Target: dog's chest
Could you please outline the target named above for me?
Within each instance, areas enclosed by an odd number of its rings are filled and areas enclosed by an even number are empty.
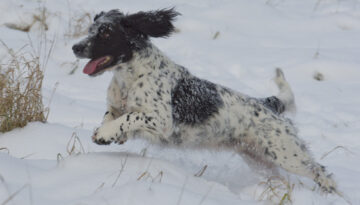
[[[125,113],[127,111],[126,107],[128,99],[128,90],[126,84],[123,80],[118,78],[114,75],[114,76],[108,88],[107,93],[107,104],[112,107],[119,112],[120,115]]]

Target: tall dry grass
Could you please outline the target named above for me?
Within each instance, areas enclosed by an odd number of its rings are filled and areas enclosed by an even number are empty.
[[[42,102],[42,96],[41,91],[44,74],[40,62],[40,58],[30,53],[14,52],[10,49],[8,49],[10,55],[9,60],[5,63],[0,65],[0,132],[6,132],[18,127],[24,127],[29,122],[37,121],[44,122],[46,121],[44,106]],[[2,46],[6,46],[4,42]]]
[[[27,44],[22,49],[15,51],[7,46],[4,42],[0,40],[0,47],[4,48],[7,54],[6,59],[1,59],[0,66],[0,133],[9,131],[15,128],[27,126],[27,123],[35,121],[46,122],[49,109],[44,107],[42,100],[42,94],[41,90],[44,77],[44,71],[53,49],[56,35],[51,41],[47,36],[48,27],[48,18],[50,14],[46,8],[45,3],[41,3],[38,8],[34,11],[32,24],[28,25],[5,24],[8,28],[26,32],[29,40]],[[36,43],[31,39],[29,32],[31,27],[36,23],[40,23],[36,30],[32,30],[32,34],[37,34]],[[27,27],[30,29],[18,29]]]

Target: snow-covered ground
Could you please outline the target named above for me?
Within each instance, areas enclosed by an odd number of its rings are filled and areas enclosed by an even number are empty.
[[[75,39],[65,36],[69,31],[69,19],[86,11],[93,15],[100,11],[118,8],[126,13],[174,6],[182,14],[174,25],[181,31],[166,39],[153,39],[154,43],[176,62],[185,66],[198,76],[257,97],[270,96],[278,92],[272,80],[276,66],[282,68],[295,93],[298,113],[291,116],[299,130],[299,134],[309,145],[316,160],[327,166],[334,176],[345,199],[336,195],[325,196],[312,189],[316,186],[311,180],[281,172],[294,186],[291,196],[292,204],[347,204],[346,199],[353,204],[360,204],[360,4],[359,0],[203,0],[199,1],[177,0],[155,0],[151,1],[117,0],[90,1],[86,0],[59,1],[49,0],[40,4],[38,0],[1,0],[0,5],[0,37],[10,48],[19,49],[29,42],[27,34],[4,27],[4,23],[30,22],[31,16],[39,6],[47,7],[49,30],[46,35],[51,39],[55,35],[56,43],[46,69],[43,91],[45,105],[50,105],[49,123],[31,123],[24,128],[0,135],[0,148],[8,148],[0,150],[0,204],[24,205],[28,204],[45,205],[83,205],[156,204],[160,205],[219,204],[265,204],[270,201],[260,199],[272,197],[262,195],[268,175],[250,169],[240,156],[228,152],[212,150],[184,150],[155,146],[140,140],[131,140],[122,145],[99,146],[91,142],[90,136],[101,121],[105,108],[106,89],[111,78],[110,72],[92,79],[80,72],[87,60],[81,60],[78,70],[71,76],[72,64],[76,60],[71,50],[72,45],[82,37]],[[36,44],[37,29],[36,24],[29,34]],[[318,81],[312,77],[318,72],[324,75],[324,81]],[[208,166],[202,176],[194,177],[204,166]],[[276,198],[271,203],[279,203],[284,193]],[[0,58],[5,57],[5,49],[0,48]],[[53,97],[51,96],[57,83],[57,88]]]

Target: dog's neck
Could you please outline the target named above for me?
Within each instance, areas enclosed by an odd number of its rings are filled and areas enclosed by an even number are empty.
[[[130,88],[135,81],[142,75],[148,75],[152,73],[158,73],[164,66],[169,67],[176,67],[178,66],[160,51],[156,46],[149,42],[146,47],[133,53],[133,56],[131,60],[125,63],[121,63],[117,65],[113,72],[116,79],[120,87],[125,88]]]

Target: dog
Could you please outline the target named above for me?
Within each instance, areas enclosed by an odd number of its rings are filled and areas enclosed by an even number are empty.
[[[215,147],[230,150],[252,159],[280,167],[290,172],[313,179],[324,193],[336,193],[336,184],[331,175],[326,172],[325,167],[314,161],[303,141],[297,137],[297,130],[291,122],[281,114],[295,107],[294,96],[281,70],[277,68],[275,81],[280,90],[279,95],[260,99],[251,97],[192,75],[186,68],[173,62],[167,57],[154,45],[150,41],[150,37],[168,37],[174,30],[173,22],[179,14],[172,8],[131,14],[124,14],[118,10],[102,12],[95,16],[94,22],[90,27],[87,37],[72,47],[74,54],[79,58],[91,59],[84,68],[83,72],[91,76],[97,76],[106,71],[112,71],[114,75],[107,91],[107,109],[101,125],[94,133],[92,139],[96,144],[105,145],[113,142],[123,144],[128,139],[140,136],[154,143],[179,146],[190,146],[210,148]]]

